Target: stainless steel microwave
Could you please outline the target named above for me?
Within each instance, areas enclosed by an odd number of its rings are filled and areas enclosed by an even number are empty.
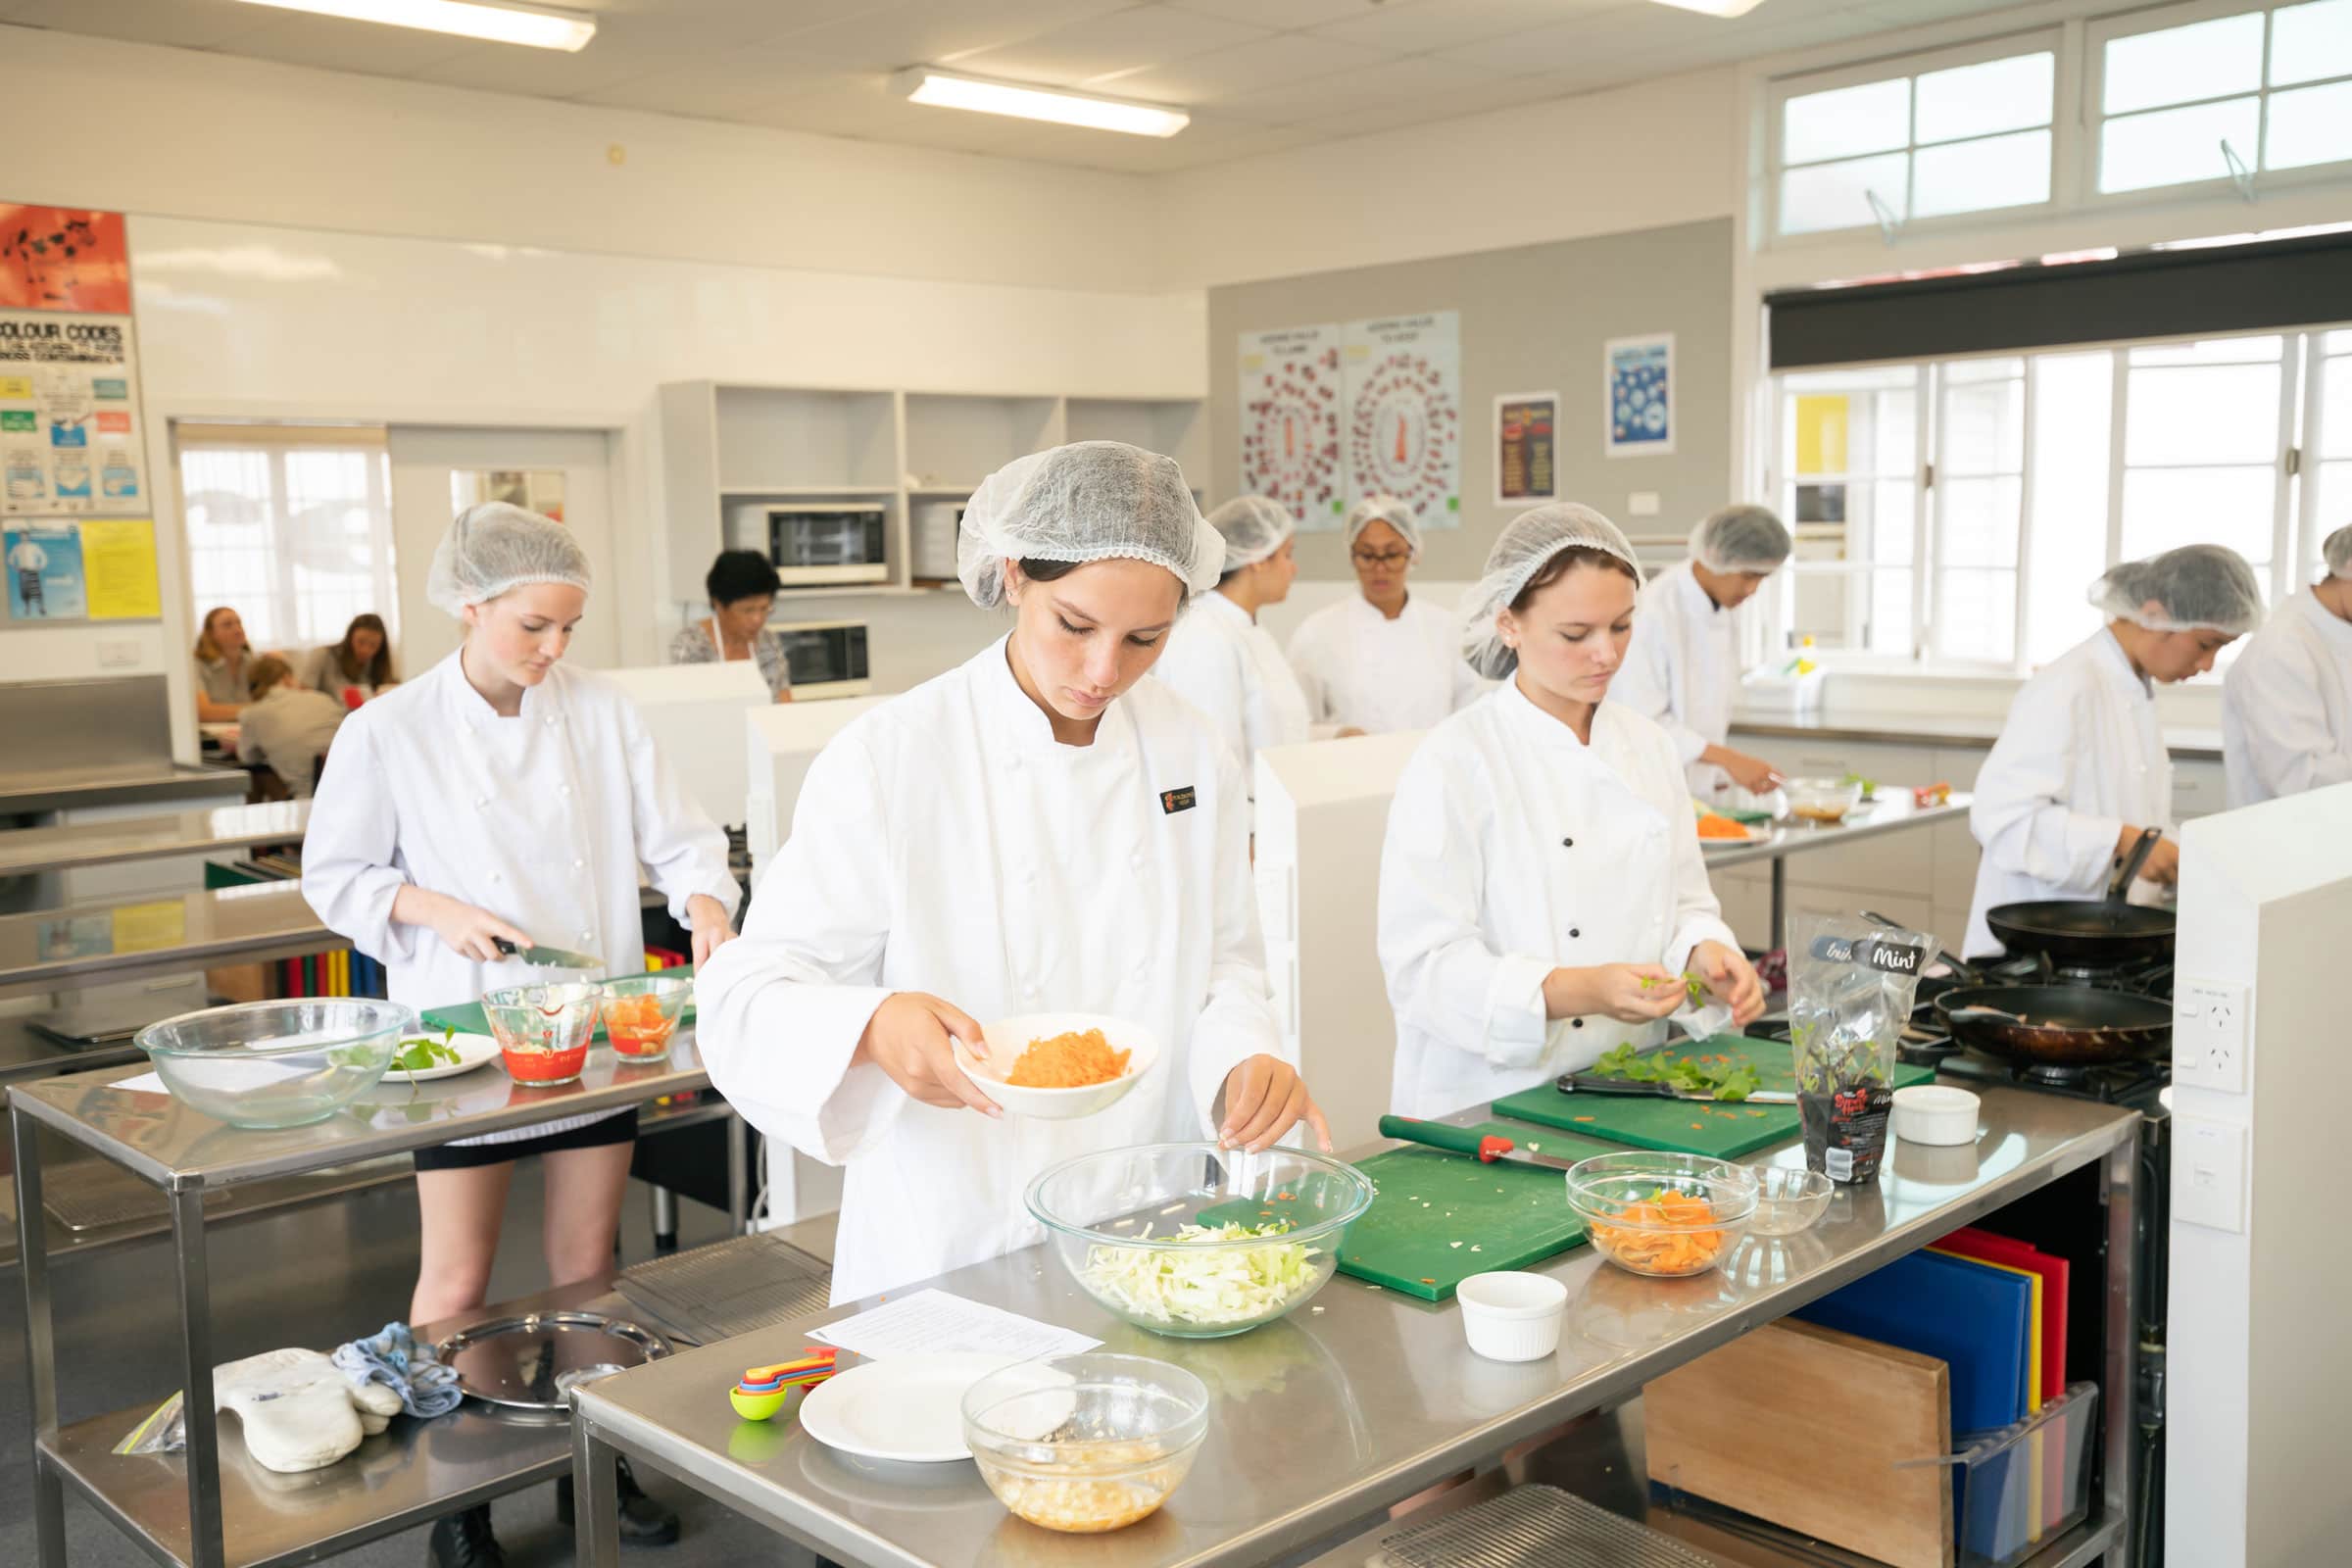
[[[867,695],[871,689],[867,626],[864,622],[837,621],[775,624],[772,628],[782,642],[789,663],[795,701]]]
[[[742,504],[735,509],[733,534],[740,539],[764,538],[779,579],[787,588],[882,582],[888,579],[886,549],[888,508],[878,501],[780,505],[769,503]]]

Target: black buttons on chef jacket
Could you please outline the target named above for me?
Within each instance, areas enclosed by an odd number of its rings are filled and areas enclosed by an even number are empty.
[[[1580,1017],[1571,1018],[1571,1027],[1581,1029],[1584,1025],[1584,1019]]]
[[[1576,939],[1581,938],[1581,929],[1577,928],[1571,928],[1568,933],[1571,939]]]
[[[1564,848],[1573,848],[1575,840],[1571,837],[1564,837],[1561,842]]]

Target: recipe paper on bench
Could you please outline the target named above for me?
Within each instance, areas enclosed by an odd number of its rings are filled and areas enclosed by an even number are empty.
[[[875,1361],[906,1353],[967,1353],[1003,1356],[1007,1362],[1078,1353],[1098,1348],[1102,1341],[935,1289],[926,1289],[810,1332],[810,1337]]]

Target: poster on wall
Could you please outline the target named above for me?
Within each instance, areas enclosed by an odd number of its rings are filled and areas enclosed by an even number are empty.
[[[1604,345],[1604,447],[1607,457],[1671,456],[1675,450],[1674,392],[1673,376],[1674,335],[1669,333],[1612,340]]]
[[[1495,448],[1495,503],[1499,506],[1525,506],[1557,500],[1556,431],[1559,398],[1556,392],[1503,394],[1494,401]]]
[[[12,526],[0,534],[0,555],[7,568],[8,611],[11,621],[25,622],[83,619],[88,615],[80,539],[74,523]]]
[[[1346,489],[1341,472],[1341,412],[1340,332],[1331,325],[1314,325],[1241,333],[1239,345],[1242,492],[1272,497],[1293,512],[1303,531],[1334,530],[1339,524]]]
[[[96,620],[160,618],[160,585],[154,525],[151,518],[86,519],[78,524],[89,618]]]
[[[115,213],[0,202],[0,308],[123,316],[130,315],[130,283],[124,217]]]
[[[130,318],[0,308],[0,516],[67,516],[144,509],[148,502],[142,442],[134,415],[135,367]]]
[[[1391,494],[1413,505],[1425,529],[1459,526],[1459,476],[1463,425],[1460,397],[1459,313],[1450,311],[1348,323],[1342,330],[1348,501]]]
[[[496,502],[512,505],[546,516],[558,522],[564,521],[564,476],[562,470],[454,470],[452,474],[453,506],[459,513],[474,505]]]

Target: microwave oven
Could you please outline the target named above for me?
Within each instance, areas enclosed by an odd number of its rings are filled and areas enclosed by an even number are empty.
[[[786,588],[885,582],[889,576],[886,550],[888,508],[879,501],[780,505],[769,503],[737,505],[731,532],[742,540],[763,539],[780,581]]]
[[[773,624],[772,629],[782,643],[790,668],[795,701],[867,695],[871,690],[867,626],[864,622],[836,621]]]

